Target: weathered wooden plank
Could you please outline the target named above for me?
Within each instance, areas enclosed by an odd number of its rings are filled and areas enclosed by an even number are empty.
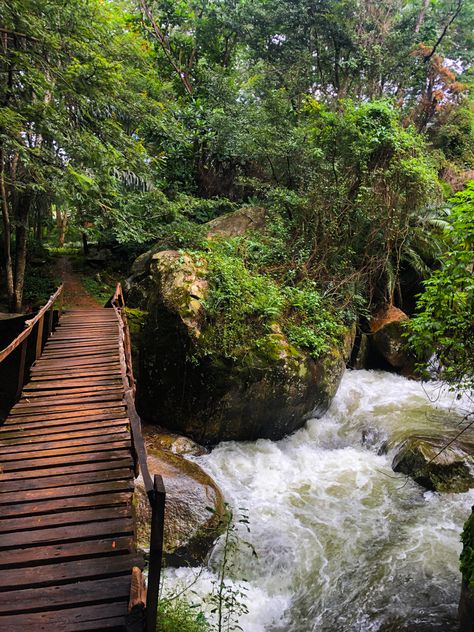
[[[48,400],[55,396],[60,397],[70,397],[84,394],[87,395],[100,394],[110,392],[121,392],[121,384],[117,384],[112,386],[104,386],[104,385],[84,387],[77,387],[71,388],[66,391],[59,389],[55,391],[50,389],[44,390],[39,389],[23,395],[22,401],[26,402],[31,401],[39,402]]]
[[[92,378],[109,378],[117,375],[116,370],[107,368],[105,369],[98,369],[84,370],[79,373],[74,373],[62,372],[58,375],[57,373],[45,374],[38,373],[30,377],[30,384],[37,384],[41,382],[50,382],[56,380],[66,381],[81,379],[81,381],[85,381],[81,378],[91,379]]]
[[[11,438],[0,438],[0,455],[2,450],[11,446],[19,447],[28,445],[34,449],[35,444],[43,446],[45,438],[48,443],[59,441],[63,441],[67,439],[76,439],[101,436],[105,439],[105,435],[115,434],[122,431],[114,427],[103,427],[99,426],[98,428],[87,429],[71,432],[65,432],[46,435],[38,434],[31,436],[23,436]],[[120,424],[124,424],[124,420],[119,420]]]
[[[62,424],[64,424],[64,430],[72,430],[72,428],[66,426],[81,424],[87,425],[99,421],[105,421],[113,419],[118,420],[126,420],[127,414],[123,407],[117,405],[106,409],[80,411],[62,411],[58,414],[53,412],[50,416],[41,414],[21,417],[17,417],[15,422],[11,421],[0,429],[0,439],[16,431],[26,431],[33,428],[51,428],[53,432],[57,433]]]
[[[109,492],[131,492],[133,489],[133,484],[131,479],[123,479],[115,481],[105,481],[83,484],[79,484],[72,486],[63,486],[50,488],[34,489],[29,489],[22,492],[21,496],[16,492],[0,493],[0,506],[22,504],[29,502],[37,502],[41,500],[55,499],[63,499],[75,496],[90,495],[92,496]]]
[[[110,463],[131,458],[129,450],[116,450],[96,452],[69,454],[66,459],[64,455],[46,458],[42,458],[27,460],[22,459],[7,461],[2,464],[2,469],[4,473],[13,472],[19,472],[25,470],[31,470],[35,471],[40,468],[50,467],[53,468],[64,466],[67,461],[68,466],[81,463],[93,463],[102,461]]]
[[[0,482],[3,488],[3,482],[10,481],[14,481],[18,482],[29,479],[36,479],[51,478],[51,482],[54,482],[54,477],[90,472],[98,472],[102,473],[108,470],[114,470],[127,468],[131,468],[133,463],[130,455],[128,458],[120,460],[110,460],[81,463],[72,465],[63,463],[54,467],[50,466],[43,469],[15,471],[5,471],[0,474]]]
[[[129,468],[123,468],[121,469],[112,469],[103,471],[85,472],[68,474],[55,475],[51,472],[49,477],[33,479],[2,480],[0,487],[0,498],[5,493],[13,491],[28,491],[34,489],[43,489],[96,482],[104,481],[123,480],[131,477]]]
[[[0,442],[5,441],[19,441],[22,445],[29,442],[32,438],[38,439],[38,434],[42,440],[47,439],[54,438],[67,432],[70,436],[84,433],[86,431],[93,432],[93,436],[97,435],[110,433],[112,427],[116,432],[121,431],[126,431],[128,426],[128,419],[123,416],[117,415],[103,415],[94,420],[79,418],[74,418],[71,423],[56,424],[52,422],[28,423],[12,426],[0,432]]]
[[[15,612],[26,613],[39,612],[70,605],[84,606],[106,602],[111,599],[125,601],[128,597],[130,586],[130,579],[126,576],[120,576],[113,579],[87,580],[62,586],[60,591],[55,587],[44,587],[29,589],[22,589],[6,592],[0,592],[0,614],[11,614]],[[48,548],[54,551],[54,546]],[[103,607],[107,611],[107,606]]]
[[[125,632],[125,618],[127,610],[127,602],[108,603],[76,608],[68,608],[64,610],[56,610],[32,614],[0,615],[0,630],[11,632],[23,632],[27,631],[36,632],[74,632],[112,630]]]
[[[10,548],[16,549],[19,548],[33,547],[38,544],[59,543],[70,541],[79,541],[88,539],[108,537],[128,536],[133,535],[133,520],[127,519],[110,520],[101,522],[96,522],[77,525],[71,525],[48,528],[29,532],[17,532],[4,534],[0,540],[0,550],[4,551]],[[6,557],[7,553],[2,553],[2,557]]]
[[[105,446],[107,442],[125,441],[130,442],[130,436],[129,432],[124,432],[107,435],[99,435],[71,438],[67,437],[61,440],[53,441],[41,441],[37,443],[26,443],[22,445],[16,444],[14,450],[16,454],[25,453],[32,453],[33,451],[40,450],[56,449],[62,447],[93,445]],[[3,459],[3,454],[12,454],[12,449],[11,445],[4,446],[0,445],[0,460]]]
[[[0,521],[6,518],[26,516],[31,516],[37,514],[46,514],[72,510],[82,508],[103,507],[119,505],[128,505],[131,501],[132,497],[130,492],[113,492],[85,496],[72,496],[65,498],[55,498],[43,500],[34,500],[30,502],[18,503],[2,507]]]
[[[40,529],[63,525],[67,525],[96,522],[131,517],[131,512],[130,507],[124,506],[116,506],[105,508],[95,507],[91,509],[81,509],[74,511],[68,511],[43,515],[38,515],[22,517],[8,518],[0,520],[0,534],[10,533],[22,531]]]
[[[129,555],[111,556],[81,560],[56,563],[45,565],[12,569],[0,574],[0,590],[8,591],[18,586],[32,587],[37,586],[59,585],[72,580],[77,581],[88,579],[99,579],[107,577],[127,574],[129,576],[133,566],[140,562],[140,557],[133,554]],[[82,525],[76,526],[79,530]]]
[[[108,413],[112,410],[117,409],[117,412],[125,410],[125,405],[117,397],[113,397],[107,402],[85,402],[77,401],[70,404],[50,404],[45,410],[45,406],[35,406],[31,405],[15,412],[8,417],[6,425],[21,424],[30,420],[35,421],[39,419],[59,419],[62,417],[85,417],[89,415],[99,415],[103,413]]]
[[[44,410],[44,408],[56,408],[59,410],[63,410],[62,406],[66,406],[65,410],[75,407],[78,403],[84,406],[95,405],[100,402],[104,402],[106,406],[111,405],[107,402],[123,402],[123,396],[121,391],[118,389],[113,391],[108,391],[89,394],[70,394],[67,392],[60,397],[56,397],[47,396],[43,398],[37,398],[27,401],[23,399],[13,408],[10,414],[14,416],[19,415],[27,414],[28,410],[39,411]]]
[[[25,463],[25,467],[29,467],[27,461],[34,461],[41,458],[57,457],[67,461],[68,455],[77,455],[98,452],[105,452],[110,453],[116,450],[125,449],[130,450],[130,437],[123,441],[111,442],[93,442],[87,445],[80,444],[71,446],[69,442],[64,442],[58,447],[42,450],[29,451],[25,452],[10,451],[6,454],[1,455],[1,461],[5,464],[9,462],[21,460],[21,462]]]
[[[24,388],[24,392],[27,393],[33,392],[36,390],[59,389],[68,389],[73,386],[108,386],[106,385],[115,386],[120,384],[120,380],[114,377],[109,378],[100,378],[76,379],[54,380],[47,382],[38,382],[40,383],[31,382]]]

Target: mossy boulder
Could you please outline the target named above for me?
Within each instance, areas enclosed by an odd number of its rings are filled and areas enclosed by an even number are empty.
[[[216,237],[223,238],[221,237],[239,236],[244,234],[249,231],[261,230],[265,227],[267,213],[265,208],[261,207],[245,207],[236,211],[222,215],[210,221],[206,224],[207,236],[211,238]]]
[[[389,306],[382,309],[374,315],[370,322],[370,339],[372,345],[388,364],[391,367],[403,373],[411,373],[414,367],[415,359],[413,355],[407,347],[406,340],[404,336],[406,322],[409,318],[403,311],[393,306]]]
[[[169,451],[155,447],[156,439],[147,437],[148,464],[151,475],[162,474],[166,491],[166,500],[164,534],[164,549],[165,561],[168,566],[201,565],[204,561],[214,542],[222,531],[226,515],[224,501],[220,489],[210,476],[197,464]],[[135,490],[135,504],[138,547],[144,550],[148,549],[149,543],[150,510],[141,479],[138,479]]]
[[[190,437],[203,445],[211,445],[223,440],[254,440],[260,438],[279,439],[302,426],[309,417],[319,415],[327,410],[339,385],[352,342],[352,334],[338,344],[330,345],[318,359],[291,343],[278,322],[270,324],[266,334],[233,357],[220,350],[206,307],[208,288],[206,260],[199,255],[183,254],[176,251],[162,251],[151,256],[147,271],[132,282],[127,301],[147,312],[147,319],[138,343],[139,357],[137,407],[143,419]],[[195,349],[208,349],[209,336],[214,336],[212,352],[197,353]]]
[[[463,547],[460,559],[461,563],[462,582],[460,602],[458,612],[461,632],[474,632],[474,508],[473,506],[471,515],[464,526],[462,537]]]
[[[472,466],[474,454],[474,447],[472,443],[456,440],[446,447],[448,441],[442,438],[437,438],[416,436],[408,439],[401,445],[392,463],[393,470],[407,474],[426,489],[441,492],[465,492],[474,486],[474,476],[472,472]]]

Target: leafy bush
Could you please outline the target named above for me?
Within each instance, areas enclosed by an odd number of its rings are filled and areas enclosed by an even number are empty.
[[[446,231],[447,249],[441,258],[442,266],[425,282],[425,292],[419,296],[416,317],[411,320],[411,342],[420,356],[434,350],[439,360],[441,378],[458,388],[474,388],[474,321],[473,317],[474,297],[473,269],[474,263],[474,181],[470,181],[465,189],[452,198],[452,207]]]
[[[211,629],[204,615],[200,609],[187,602],[182,596],[177,598],[162,598],[159,603],[156,632],[209,632]]]
[[[254,235],[209,243],[208,252],[199,252],[199,256],[205,259],[208,270],[209,292],[205,304],[206,310],[211,326],[206,327],[198,343],[198,353],[205,355],[216,354],[231,358],[243,358],[250,350],[268,351],[269,335],[279,327],[293,345],[308,352],[316,359],[343,334],[342,322],[334,314],[328,300],[326,306],[314,283],[306,280],[296,285],[289,285],[289,279],[272,276],[266,271],[271,252],[264,239]]]

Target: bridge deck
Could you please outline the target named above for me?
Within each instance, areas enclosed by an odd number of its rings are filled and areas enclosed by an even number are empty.
[[[113,310],[70,310],[61,319],[56,331],[48,341],[41,357],[32,367],[30,380],[0,431],[0,630],[11,632],[37,631],[124,630],[130,587],[132,566],[143,566],[134,549],[132,505],[133,467],[129,422],[124,401],[120,363],[118,322]]]

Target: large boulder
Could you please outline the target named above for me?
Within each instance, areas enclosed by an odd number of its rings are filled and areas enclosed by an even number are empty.
[[[463,548],[461,555],[461,565],[462,581],[461,594],[458,612],[461,632],[474,632],[474,508],[473,506],[471,515],[464,527],[462,538]]]
[[[167,566],[202,565],[214,542],[224,527],[226,516],[225,504],[220,489],[210,476],[197,464],[169,451],[156,446],[156,434],[146,437],[148,457],[148,465],[151,475],[162,474],[166,491],[166,500],[164,534],[164,553]],[[137,531],[137,540],[139,548],[146,550],[149,545],[150,509],[141,478],[137,480],[135,492],[135,504]]]
[[[224,440],[254,440],[260,438],[279,439],[303,425],[307,418],[320,415],[327,410],[340,382],[352,343],[352,335],[348,336],[344,345],[334,346],[317,361],[290,343],[276,322],[264,339],[237,360],[218,353],[200,355],[195,352],[197,344],[209,325],[205,305],[208,289],[206,263],[199,256],[170,251],[163,251],[151,255],[147,271],[132,282],[129,298],[138,299],[141,307],[149,312],[139,342],[139,370],[137,405],[142,418],[191,437],[200,443],[208,445]]]
[[[221,237],[240,236],[251,230],[262,230],[266,223],[266,209],[262,207],[244,207],[236,211],[222,215],[210,221],[206,224],[207,232],[207,237]]]
[[[401,310],[393,306],[387,306],[374,315],[369,324],[370,328],[370,337],[372,345],[388,364],[392,368],[406,374],[411,374],[414,368],[415,358],[408,348],[404,336],[405,326],[408,316]]]
[[[474,460],[474,444],[468,441],[454,440],[448,445],[446,439],[437,437],[415,436],[404,441],[398,450],[392,462],[392,467],[395,471],[404,473],[408,475],[421,485],[430,490],[441,492],[465,492],[474,486],[474,477],[472,467]]]

